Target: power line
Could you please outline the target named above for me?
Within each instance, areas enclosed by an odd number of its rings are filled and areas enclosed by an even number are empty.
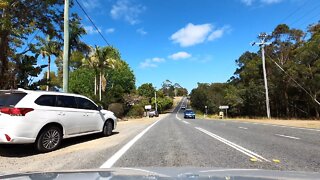
[[[303,19],[305,18],[303,17],[305,17],[316,10],[320,7],[320,4],[319,4],[313,8],[309,11],[308,11],[301,16],[302,17],[298,19],[291,23],[291,26],[295,24]]]
[[[292,16],[297,12],[307,5],[309,1],[305,1],[305,3],[301,6],[300,6],[292,12],[287,16],[280,21],[280,23],[284,22],[285,21]]]
[[[28,40],[26,46],[22,52],[22,53],[26,51],[28,47],[28,46],[36,37],[40,31],[39,28],[34,35],[29,42]]]
[[[89,20],[100,35],[104,41],[105,41],[108,46],[110,46],[110,45],[106,39],[102,34],[101,32],[94,23],[93,21],[85,10],[78,1],[79,0],[76,0],[76,2],[79,6],[80,8],[84,13]]]
[[[298,87],[299,87],[307,94],[319,105],[320,105],[320,103],[317,99],[312,96],[312,94],[311,94],[301,85],[288,73],[274,60],[267,54],[267,55],[273,63],[275,63],[276,66],[282,71],[283,71],[283,73],[287,75],[290,79],[298,85]]]

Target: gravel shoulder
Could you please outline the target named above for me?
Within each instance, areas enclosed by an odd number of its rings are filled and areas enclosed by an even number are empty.
[[[96,134],[68,139],[64,140],[60,149],[49,153],[39,154],[34,150],[33,145],[0,145],[0,174],[2,174],[35,171],[51,171],[64,170],[87,169],[98,168],[126,143],[148,126],[160,118],[165,118],[168,114],[162,114],[156,118],[151,118],[131,119],[128,121],[119,121],[116,129],[112,135],[108,137],[103,137],[99,134]]]

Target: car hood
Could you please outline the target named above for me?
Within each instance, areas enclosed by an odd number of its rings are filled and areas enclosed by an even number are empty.
[[[320,179],[320,173],[312,172],[303,172],[281,171],[268,170],[252,169],[234,169],[192,168],[111,168],[109,169],[83,170],[71,171],[47,172],[34,172],[14,174],[0,175],[0,179],[56,179],[54,180],[63,179],[109,179],[113,178],[118,179],[133,179],[131,178],[140,179],[199,179],[197,178],[206,179],[222,179],[226,180],[231,179],[235,180],[250,179],[260,179],[258,180],[267,179]]]

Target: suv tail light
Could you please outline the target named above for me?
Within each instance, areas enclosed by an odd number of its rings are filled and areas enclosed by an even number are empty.
[[[28,113],[34,110],[35,109],[29,108],[0,108],[0,112],[6,114],[8,114],[12,116],[24,116]]]

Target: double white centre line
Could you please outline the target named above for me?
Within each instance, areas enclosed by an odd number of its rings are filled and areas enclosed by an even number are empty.
[[[263,161],[270,162],[269,160],[249,150],[232,142],[229,141],[221,137],[206,130],[199,127],[194,127],[198,130],[218,140],[235,149],[252,158],[256,159],[261,162]]]

